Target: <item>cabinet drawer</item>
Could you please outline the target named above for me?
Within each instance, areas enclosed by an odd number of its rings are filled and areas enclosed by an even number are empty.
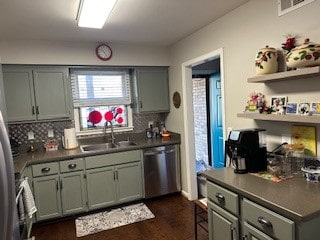
[[[56,174],[59,172],[59,167],[57,162],[51,162],[49,163],[45,163],[41,164],[33,165],[32,166],[33,177],[41,176],[45,176],[49,175]]]
[[[286,240],[290,240],[295,239],[294,228],[294,222],[272,211],[250,201],[245,198],[242,202],[242,207],[243,219],[249,223],[253,225],[264,232],[277,239]]]
[[[60,172],[63,173],[77,171],[79,171],[84,169],[84,160],[79,158],[80,159],[75,159],[63,161],[60,161]]]
[[[130,162],[141,161],[141,151],[139,150],[133,150],[135,151],[130,151],[115,153],[106,154],[102,155],[98,155],[85,158],[86,168],[89,169],[93,168],[102,167],[118,164],[126,163]]]
[[[208,198],[219,206],[225,209],[238,216],[239,216],[239,208],[238,195],[232,192],[213,183],[209,181],[208,180],[207,187],[207,192]]]

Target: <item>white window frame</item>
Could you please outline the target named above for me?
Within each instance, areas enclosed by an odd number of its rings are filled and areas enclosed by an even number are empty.
[[[129,83],[128,81],[129,87],[129,100],[125,102],[118,102],[110,101],[109,104],[105,104],[102,102],[97,101],[96,104],[101,106],[103,105],[107,106],[116,105],[127,105],[127,120],[128,126],[124,127],[114,127],[114,132],[122,132],[131,131],[134,129],[133,124],[133,113],[131,105],[131,95],[130,80],[129,69],[99,68],[100,69],[92,68],[87,68],[83,69],[71,68],[70,70],[71,82],[72,85],[75,80],[72,78],[75,78],[75,74],[88,74],[93,73],[91,74],[97,73],[97,74],[105,72],[120,71],[126,71],[129,76]],[[104,130],[100,128],[87,130],[81,130],[80,117],[80,113],[79,109],[86,106],[78,103],[76,105],[74,99],[74,94],[72,91],[72,98],[74,114],[74,123],[76,131],[77,136],[92,135],[102,134]],[[109,127],[106,132],[108,133],[111,131]]]

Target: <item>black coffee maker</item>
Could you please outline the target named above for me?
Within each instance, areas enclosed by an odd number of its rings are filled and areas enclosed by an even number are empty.
[[[227,160],[226,156],[228,156],[230,160],[230,164],[232,164],[235,168],[234,173],[241,173],[265,171],[267,170],[267,165],[266,148],[265,139],[266,129],[253,129],[233,130],[229,133],[228,139],[225,143],[225,148],[226,154],[225,159],[225,163],[227,166]]]

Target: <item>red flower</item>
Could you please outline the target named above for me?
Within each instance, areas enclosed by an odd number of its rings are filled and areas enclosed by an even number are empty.
[[[111,111],[109,111],[105,113],[104,117],[106,121],[112,121],[114,117],[113,112]]]
[[[123,118],[121,117],[120,116],[117,120],[117,121],[119,124],[123,123]]]
[[[117,112],[118,114],[122,114],[123,113],[123,109],[121,108],[117,108]]]
[[[96,124],[100,122],[102,119],[102,115],[99,111],[93,110],[95,111],[90,112],[88,118],[89,122],[93,123],[91,124]]]

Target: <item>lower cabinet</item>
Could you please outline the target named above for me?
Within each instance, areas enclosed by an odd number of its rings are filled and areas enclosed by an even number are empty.
[[[119,203],[122,203],[131,201],[139,199],[143,197],[143,193],[142,186],[143,186],[142,179],[142,169],[141,162],[133,162],[135,163],[130,163],[117,166],[115,169],[116,173],[117,193],[117,199]]]
[[[243,240],[273,240],[273,238],[272,238],[260,231],[256,228],[252,226],[246,222],[244,222],[243,227],[243,236],[244,234]]]
[[[116,203],[116,185],[115,178],[114,167],[102,167],[104,168],[93,169],[87,170],[87,178],[88,200],[88,206],[90,210],[95,209],[106,207],[112,205]]]
[[[239,233],[239,219],[235,216],[229,213],[221,208],[215,204],[210,202],[208,202],[208,222],[211,227],[211,228],[209,232],[209,239],[212,240],[231,240],[238,239]]]
[[[33,180],[34,191],[35,203],[37,207],[36,217],[37,221],[45,220],[48,219],[62,216],[61,205],[61,200],[59,188],[59,176],[57,175],[48,176],[35,178]]]
[[[209,240],[234,240],[239,239],[240,230],[239,229],[239,206],[238,195],[213,183],[209,182],[207,184],[208,206],[208,214],[209,236]]]
[[[260,240],[269,239],[273,239],[290,240],[295,239],[295,223],[289,219],[286,218],[268,209],[245,198],[243,198],[241,202],[242,212],[242,218],[244,222],[249,235],[244,234],[244,238],[249,236],[249,239],[262,239]],[[260,236],[256,237],[252,238],[252,236]],[[270,236],[269,238],[266,236]]]
[[[81,172],[76,172],[61,174],[60,177],[60,190],[61,194],[62,212],[63,215],[68,215],[85,211],[87,209],[86,204],[86,188],[84,171],[79,171]]]
[[[42,221],[69,215],[102,208],[136,200],[143,198],[143,183],[142,158],[140,149],[126,152],[113,153],[63,161],[38,164],[31,166],[35,201],[38,210],[36,213],[36,221]]]
[[[235,193],[216,184],[208,181],[207,187],[208,201],[208,212],[209,234],[209,240],[239,240],[274,240],[278,239],[285,240],[292,240],[297,239],[295,236],[295,223],[289,219],[243,197],[239,194]]]
[[[39,221],[60,217],[66,215],[82,212],[86,210],[86,187],[84,179],[83,159],[74,159],[60,162],[60,164],[66,164],[70,166],[69,172],[64,173],[62,166],[60,171],[59,162],[55,162],[32,165],[33,175],[33,183],[35,203],[37,207],[36,220]]]
[[[140,150],[136,151],[133,151],[110,154],[88,157],[86,159],[87,175],[88,207],[91,210],[140,199],[143,198],[141,154]]]

